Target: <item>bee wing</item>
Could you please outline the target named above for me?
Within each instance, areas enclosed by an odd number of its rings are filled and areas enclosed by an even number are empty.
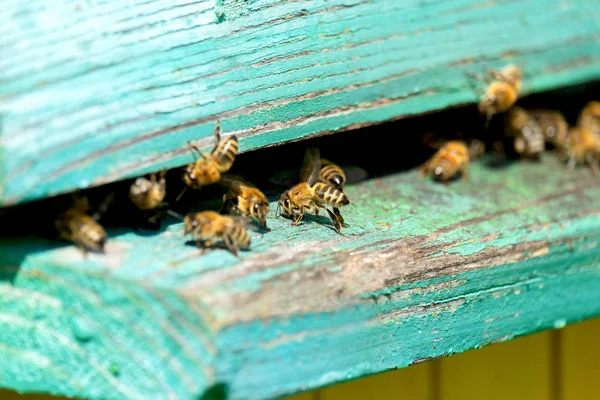
[[[319,180],[321,165],[320,157],[320,153],[319,149],[310,147],[312,148],[307,148],[305,155],[304,160],[300,174],[300,182],[306,182],[312,184]]]
[[[243,187],[255,187],[255,186],[247,182],[243,177],[239,175],[229,174],[223,174],[220,179],[218,183],[232,190],[237,193],[239,193]]]

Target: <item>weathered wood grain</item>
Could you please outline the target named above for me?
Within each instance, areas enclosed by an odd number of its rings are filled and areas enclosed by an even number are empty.
[[[497,171],[478,163],[470,170],[470,180],[441,185],[410,172],[364,182],[346,189],[353,203],[344,214],[350,226],[343,237],[311,218],[294,228],[287,219],[270,219],[272,231],[261,236],[253,232],[251,249],[238,259],[221,249],[201,255],[198,249],[185,245],[181,224],[173,224],[156,236],[143,236],[124,230],[112,230],[106,255],[90,255],[86,261],[75,248],[33,238],[0,241],[0,271],[5,280],[0,286],[0,386],[23,391],[41,391],[96,399],[147,398],[150,393],[165,398],[198,398],[205,393],[227,393],[233,399],[262,399],[302,391],[459,352],[600,314],[600,179],[592,177],[587,169],[568,170],[552,156],[539,163],[517,163]]]
[[[0,25],[0,205],[8,205],[113,181],[153,170],[181,165],[191,160],[186,141],[199,139],[202,146],[209,145],[214,124],[219,119],[225,132],[239,134],[244,151],[475,101],[477,97],[464,71],[480,72],[514,61],[525,69],[525,93],[529,93],[600,78],[600,2],[596,0],[528,1],[451,0],[439,1],[334,0],[322,1],[237,0],[115,1],[34,0],[30,1],[1,0]]]

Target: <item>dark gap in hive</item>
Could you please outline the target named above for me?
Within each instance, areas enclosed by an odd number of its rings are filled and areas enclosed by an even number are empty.
[[[478,113],[475,105],[469,105],[363,128],[272,147],[238,155],[231,172],[242,175],[262,189],[271,201],[276,200],[287,187],[274,183],[286,176],[292,181],[301,165],[305,149],[309,146],[320,147],[322,156],[344,167],[357,167],[368,174],[367,180],[412,169],[423,163],[436,151],[424,144],[422,138],[424,133],[431,133],[444,139],[475,138],[485,141],[489,152],[493,141],[501,137],[501,118],[496,118],[488,129],[484,130],[484,120]],[[36,235],[54,239],[53,219],[57,213],[69,207],[72,201],[71,193],[0,210],[0,237]],[[93,207],[97,207],[108,193],[115,192],[116,197],[100,221],[104,226],[113,228],[111,236],[127,232],[136,227],[138,235],[155,235],[178,220],[169,216],[162,221],[160,230],[146,229],[139,211],[132,205],[127,196],[129,186],[133,180],[129,179],[80,192],[88,197]],[[573,125],[581,108],[589,101],[596,100],[600,81],[524,97],[517,104],[525,108],[546,108],[561,110],[569,123]],[[173,205],[169,208],[181,214],[188,212],[220,208],[224,189],[217,185],[208,186],[199,191],[188,190],[179,203],[174,200],[184,186],[181,177],[181,168],[176,168],[168,172],[167,180],[168,194],[166,200]],[[491,154],[486,157],[486,165],[491,167],[504,165],[503,156]]]

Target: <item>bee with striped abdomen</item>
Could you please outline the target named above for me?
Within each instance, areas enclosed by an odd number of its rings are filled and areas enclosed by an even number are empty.
[[[545,150],[545,142],[541,127],[533,116],[521,107],[513,107],[505,116],[505,133],[507,137],[512,138],[515,152],[522,158],[538,158],[541,153]]]
[[[483,95],[478,104],[478,108],[481,114],[485,115],[488,122],[494,115],[508,111],[517,101],[521,89],[522,71],[518,66],[510,64],[506,66],[499,71],[487,71],[492,80],[488,80],[488,85]],[[487,80],[484,78],[477,78],[480,80]]]
[[[185,184],[192,188],[197,189],[203,186],[215,183],[220,179],[222,173],[227,172],[231,167],[234,161],[238,151],[238,138],[234,135],[225,138],[221,138],[221,131],[220,124],[216,123],[214,134],[217,143],[215,147],[209,155],[205,155],[194,145],[190,141],[189,145],[191,149],[199,154],[200,158],[186,167],[183,177]]]
[[[586,129],[592,133],[600,136],[600,101],[590,101],[582,110],[578,118],[577,125],[582,128]]]
[[[290,217],[294,219],[294,225],[298,225],[303,218],[305,213],[313,213],[318,215],[319,209],[325,209],[336,231],[341,235],[341,229],[344,224],[344,220],[339,211],[339,207],[348,205],[350,202],[348,198],[343,192],[328,185],[320,181],[320,174],[321,166],[319,150],[314,148],[308,148],[306,153],[300,176],[300,182],[282,194],[278,204],[278,213],[286,217]],[[327,207],[332,207],[332,211]]]
[[[531,110],[527,112],[536,120],[540,127],[544,136],[545,141],[560,149],[565,146],[566,141],[569,129],[567,122],[561,112],[552,110],[538,109]]]
[[[434,180],[442,182],[447,182],[454,178],[459,172],[464,180],[467,178],[467,170],[469,163],[469,149],[463,141],[448,141],[425,163],[419,168],[424,175],[430,175]]]
[[[330,161],[325,159],[321,159],[321,163],[320,178],[322,182],[327,184],[336,189],[343,191],[346,180],[346,175],[343,169]]]
[[[223,196],[223,206],[221,210],[222,213],[238,213],[244,216],[255,217],[266,230],[267,228],[266,218],[270,208],[269,202],[266,196],[257,188],[247,182],[242,177],[226,174],[221,176],[220,183],[231,190]]]
[[[161,171],[158,180],[156,173],[151,174],[150,179],[143,177],[138,177],[130,187],[129,196],[132,202],[141,210],[151,210],[161,206],[166,195],[166,170]]]
[[[104,229],[95,219],[88,215],[89,205],[87,197],[79,197],[74,199],[74,203],[72,207],[61,213],[55,218],[55,227],[62,239],[72,242],[85,254],[89,251],[98,252],[103,252],[105,244],[107,240],[107,235]]]
[[[568,161],[568,167],[573,168],[579,164],[587,164],[590,168],[593,175],[598,175],[598,165],[600,153],[600,138],[593,130],[589,129],[589,126],[579,126],[570,128],[568,138],[567,136],[566,144],[563,150],[567,157]]]
[[[222,241],[229,251],[236,257],[240,249],[248,249],[250,244],[250,237],[244,225],[240,220],[230,216],[225,216],[213,211],[198,212],[200,213],[189,214],[184,217],[184,234],[194,234],[198,245],[202,245],[205,247],[211,247],[215,245],[217,241]]]

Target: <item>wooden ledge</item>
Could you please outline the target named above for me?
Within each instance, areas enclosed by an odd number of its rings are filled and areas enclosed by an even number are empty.
[[[244,252],[239,260],[220,249],[200,256],[198,249],[184,245],[180,224],[172,224],[156,236],[141,236],[125,230],[112,231],[106,255],[91,255],[86,261],[75,248],[35,239],[1,241],[0,266],[4,280],[0,287],[0,385],[20,391],[35,391],[97,399],[143,398],[154,397],[187,399],[226,395],[236,399],[262,399],[306,390],[463,351],[600,314],[600,181],[585,168],[571,171],[549,154],[541,163],[516,163],[498,170],[478,162],[470,169],[470,180],[441,186],[411,171],[368,181],[347,188],[353,204],[343,213],[351,226],[342,238],[326,225],[309,218],[297,228],[284,219],[270,220],[273,231],[262,236],[253,233],[252,251]]]

